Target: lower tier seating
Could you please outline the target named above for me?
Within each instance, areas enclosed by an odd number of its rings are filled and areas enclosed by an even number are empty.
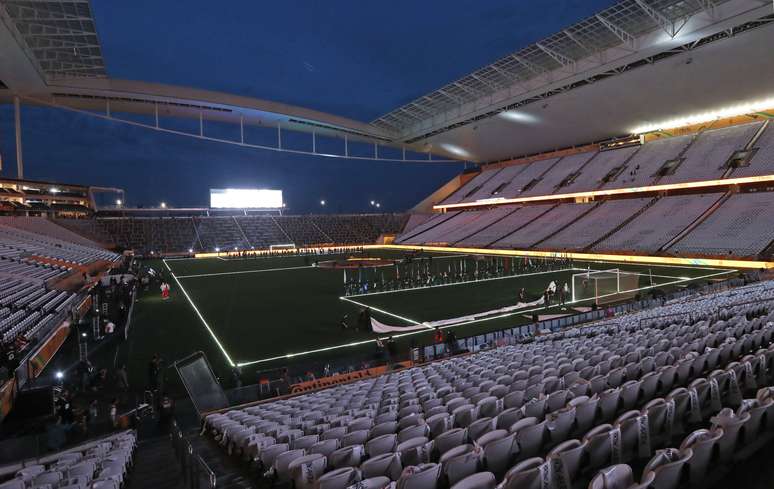
[[[293,482],[296,488],[342,489],[352,487],[384,488],[394,482],[398,488],[431,489],[450,486],[456,489],[494,488],[589,487],[594,489],[645,488],[676,489],[684,484],[702,485],[713,468],[730,465],[750,455],[758,445],[774,436],[774,282],[764,282],[708,296],[688,296],[663,306],[577,328],[538,336],[527,342],[513,344],[291,398],[207,416],[203,432],[219,441],[225,452],[257,466],[274,482]]]

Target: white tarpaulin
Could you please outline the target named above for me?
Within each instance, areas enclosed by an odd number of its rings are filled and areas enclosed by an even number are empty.
[[[485,318],[496,315],[503,314],[522,309],[542,305],[545,299],[542,297],[534,301],[528,302],[520,302],[515,305],[459,317],[426,322],[417,325],[404,327],[393,326],[387,325],[371,318],[372,330],[376,333],[383,333],[406,332],[424,329],[432,329],[436,327],[447,326],[463,323]]]
[[[400,327],[387,325],[378,321],[371,317],[371,325],[373,332],[378,333],[386,333],[407,332],[419,330],[428,329],[428,327],[422,324],[412,326]]]

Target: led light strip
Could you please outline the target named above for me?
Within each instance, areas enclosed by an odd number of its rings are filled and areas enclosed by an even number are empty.
[[[774,268],[774,262],[730,259],[694,258],[638,255],[618,255],[614,254],[574,252],[563,252],[528,250],[486,249],[466,248],[458,248],[445,246],[393,245],[372,245],[363,247],[369,249],[402,250],[470,254],[482,254],[494,256],[511,256],[553,258],[571,258],[583,261],[598,261],[616,263],[630,263],[660,265],[664,266],[673,265],[684,265],[688,267],[697,266],[707,267],[711,266],[720,268],[749,269]]]
[[[573,268],[567,268],[565,269],[561,269],[538,272],[516,275],[512,275],[459,282],[426,286],[421,286],[412,288],[392,290],[367,293],[348,295],[347,298],[358,297],[364,297],[378,295],[389,294],[422,290],[444,287],[465,285],[491,281],[509,279],[553,273],[567,272],[572,271],[578,271],[585,272],[587,269]]]
[[[372,343],[376,343],[377,339],[371,339],[316,349],[256,360],[238,363],[237,367],[249,366],[284,359],[347,348]],[[528,313],[547,309],[543,306],[534,308],[521,310],[496,316],[489,317],[451,325],[441,326],[440,329],[446,329],[518,315],[523,315]],[[663,286],[703,279],[726,274],[736,273],[738,270],[726,270],[721,272],[692,278],[685,280],[679,280],[662,284],[653,285],[627,291],[625,293],[637,292]],[[426,334],[427,332],[422,330],[390,335],[394,338],[398,338],[420,334]],[[386,311],[378,311],[410,322],[413,321]],[[606,294],[598,297],[601,298],[619,294],[619,293]],[[565,305],[574,303],[587,301],[592,299],[584,299],[586,300],[571,302],[566,302]],[[549,308],[561,307],[557,303]]]
[[[408,322],[415,325],[424,325],[418,321],[413,320],[378,308],[373,306],[368,305],[345,297],[339,297],[339,299],[345,301],[350,302],[359,306],[364,307],[395,318]],[[424,326],[429,329],[434,329],[429,326]]]
[[[218,276],[231,275],[246,274],[292,270],[314,268],[314,267],[310,265],[308,266],[291,267],[279,268],[268,269],[250,270],[236,271],[230,272],[218,272],[216,273],[202,274],[182,275],[176,278],[184,279],[189,278],[211,277]]]
[[[654,193],[672,190],[695,189],[722,186],[727,186],[743,184],[774,182],[774,175],[763,175],[761,176],[739,177],[735,178],[666,184],[628,188],[578,192],[562,194],[556,194],[527,197],[481,199],[467,203],[443,204],[432,206],[436,210],[445,210],[495,206],[520,203],[554,201],[562,199],[577,199],[639,193]]]
[[[219,340],[191,298],[165,260],[162,260],[164,264],[193,309],[208,332],[224,356],[230,366],[236,366]]]

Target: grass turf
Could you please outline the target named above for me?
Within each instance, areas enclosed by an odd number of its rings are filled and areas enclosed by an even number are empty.
[[[374,340],[376,334],[341,329],[339,320],[348,313],[352,324],[360,306],[339,299],[343,291],[343,271],[309,267],[315,258],[294,257],[275,258],[176,260],[149,262],[155,269],[167,272],[166,265],[178,278],[189,298],[172,278],[171,298],[163,302],[155,288],[140,294],[129,339],[125,348],[130,362],[130,374],[137,381],[144,381],[144,367],[154,352],[162,353],[169,362],[198,350],[204,351],[220,376],[227,376],[228,364],[223,349],[233,362],[248,362],[273,357],[283,357],[272,361],[252,365],[249,370],[275,367],[297,361],[284,355],[331,346]],[[548,273],[463,284],[351,297],[355,301],[420,322],[455,317],[513,305],[520,287],[525,287],[529,296],[538,297],[550,280],[569,281],[573,271],[556,271]],[[705,269],[678,267],[655,267],[575,262],[574,267],[603,270],[611,268],[674,277],[700,277],[720,272]],[[458,338],[530,322],[523,311],[506,317],[487,320],[454,328]],[[372,355],[376,347],[371,343],[317,353],[304,358],[322,362],[337,360],[354,353]],[[428,331],[400,341],[403,348],[412,340],[420,344],[431,342],[432,331]],[[389,324],[405,325],[409,323],[374,311],[374,318]],[[435,267],[446,268],[458,259],[435,254]],[[371,256],[394,258],[401,256],[395,252],[370,252]],[[678,280],[665,277],[654,277],[655,285]],[[650,286],[650,280],[642,275],[639,286]],[[196,310],[203,317],[213,334],[206,329]],[[394,273],[390,268],[373,275]],[[548,314],[559,313],[555,307]]]

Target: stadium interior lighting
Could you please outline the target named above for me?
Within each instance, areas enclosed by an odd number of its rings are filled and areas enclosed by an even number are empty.
[[[380,203],[377,202],[375,205],[375,207],[380,208]]]
[[[164,202],[161,202],[160,205],[161,208],[166,208],[167,206],[168,205]]]
[[[321,206],[325,206],[326,205],[326,201],[325,200],[321,200],[320,203]]]
[[[50,189],[50,192],[55,194],[60,192],[61,191],[57,188],[54,187]]]
[[[193,249],[189,248],[188,251],[189,253],[193,253]]]
[[[220,252],[220,248],[218,247],[216,247],[215,250],[216,252]]]
[[[87,337],[87,333],[86,332],[82,332],[81,335],[83,337]]]
[[[370,203],[371,206],[373,206],[377,203],[373,200],[371,200]]]
[[[121,199],[117,199],[115,202],[117,206],[121,206],[122,205],[122,201]]]
[[[282,190],[250,188],[226,188],[224,189],[210,189],[210,207],[215,208],[232,208],[237,209],[256,208],[273,209],[283,207]]]
[[[705,112],[677,118],[656,123],[644,124],[631,130],[632,134],[643,134],[656,131],[672,129],[710,122],[716,120],[756,113],[761,112],[774,107],[774,97],[757,101],[740,104],[712,111]]]
[[[471,154],[468,151],[461,147],[453,144],[447,143],[442,143],[438,146],[450,153],[463,158],[470,158]]]
[[[58,371],[55,373],[55,377],[60,380],[63,379],[64,375],[65,374],[61,371]]]
[[[504,119],[514,122],[529,124],[535,124],[539,122],[539,120],[536,116],[520,111],[510,110],[512,111],[507,111],[501,112],[498,116]]]
[[[479,199],[473,202],[439,205],[432,206],[436,210],[445,210],[463,208],[472,208],[486,206],[512,204],[530,202],[557,201],[563,199],[591,198],[647,192],[657,192],[714,187],[729,187],[733,185],[774,182],[774,175],[758,175],[760,176],[741,177],[670,184],[665,184],[639,187],[578,192],[563,194],[553,194],[530,197],[506,198],[501,197],[484,199]]]

